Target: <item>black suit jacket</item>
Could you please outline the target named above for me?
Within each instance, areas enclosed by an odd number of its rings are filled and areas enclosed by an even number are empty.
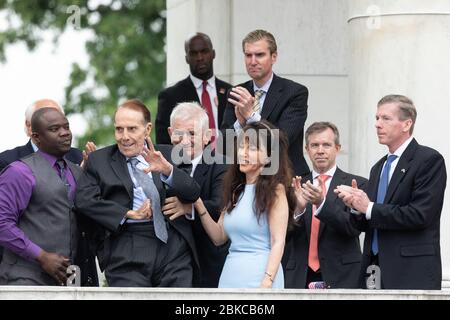
[[[367,179],[347,173],[337,168],[335,173],[330,183],[325,202],[317,217],[320,221],[318,244],[318,251],[322,276],[325,283],[332,288],[359,288],[359,274],[361,266],[361,250],[359,238],[360,232],[351,221],[351,214],[349,210],[333,191],[340,184],[351,185],[352,179],[356,179],[359,188],[363,189],[366,187]],[[289,234],[283,259],[283,264],[285,271],[285,288],[305,288],[307,276],[309,245],[312,217],[312,205],[308,204],[305,212],[299,219],[298,223]],[[312,180],[312,175],[305,176],[305,181]]]
[[[386,289],[441,289],[442,276],[440,246],[440,219],[446,183],[446,169],[444,159],[436,150],[420,145],[413,139],[400,158],[389,183],[386,196],[383,204],[374,203],[370,220],[366,220],[364,215],[355,216],[354,220],[359,222],[358,226],[366,232],[364,244],[361,280],[361,285],[365,287],[364,275],[370,260],[372,238],[374,229],[378,229],[378,244],[379,250],[378,257],[381,274],[382,287]],[[374,165],[371,170],[367,193],[372,202],[376,202],[378,185],[382,169],[387,157],[385,156]]]
[[[7,150],[1,153],[0,154],[0,172],[7,166],[11,163],[20,159],[34,152],[33,148],[31,144],[31,140],[29,140],[28,143],[22,146],[19,146],[13,149]],[[71,149],[65,156],[66,159],[76,164],[80,165],[83,159],[81,150],[75,148],[71,148]]]
[[[279,77],[274,74],[273,79],[264,102],[261,113],[261,118],[267,120],[286,133],[289,141],[289,157],[292,162],[294,168],[295,174],[301,176],[306,174],[310,171],[303,155],[303,144],[304,126],[307,116],[307,108],[308,90],[305,86],[284,78]],[[221,129],[233,129],[236,118],[233,104],[228,103],[225,110],[223,123]],[[247,89],[254,96],[253,81],[251,80],[239,85]]]
[[[229,247],[229,242],[221,246],[216,247],[213,243],[204,229],[201,222],[198,212],[196,212],[196,218],[192,222],[192,226],[200,263],[201,271],[201,281],[198,287],[213,287],[217,288],[219,280]],[[222,185],[223,177],[228,167],[224,164],[206,164],[203,159],[197,166],[194,172],[194,178],[201,188],[201,192],[200,196],[212,218],[217,222],[219,218],[223,204],[223,190]]]
[[[117,145],[113,145],[90,153],[85,172],[79,180],[75,204],[77,212],[95,221],[96,225],[96,232],[93,240],[100,266],[104,270],[110,256],[109,241],[109,234],[114,233],[119,233],[122,227],[121,223],[127,211],[132,209],[133,197],[133,186],[125,158],[120,152]],[[172,188],[167,190],[160,178],[160,173],[153,173],[153,180],[159,192],[162,207],[167,196],[175,195],[186,202],[194,202],[199,197],[200,189],[198,185],[188,174],[174,166],[172,182]],[[193,253],[194,265],[194,280],[198,275],[198,261],[191,227],[187,219],[177,219],[169,222],[174,229],[180,233],[187,242]],[[170,149],[165,146],[159,146],[158,148],[170,162]]]
[[[167,131],[167,129],[170,125],[170,116],[173,110],[178,103],[195,101],[201,104],[195,87],[189,76],[186,78],[178,82],[174,85],[165,89],[158,94],[158,109],[155,123],[156,129],[156,142],[159,144],[171,144],[171,140]],[[216,86],[218,101],[218,125],[220,126],[223,120],[223,115],[226,104],[226,93],[229,88],[231,88],[231,85],[221,80],[216,77]]]

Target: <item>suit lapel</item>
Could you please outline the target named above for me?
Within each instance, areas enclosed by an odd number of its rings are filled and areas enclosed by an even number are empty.
[[[184,101],[195,101],[201,104],[201,102],[198,95],[195,87],[192,81],[189,76],[184,80],[183,84],[183,88],[184,86],[186,92],[185,95],[184,94],[186,100]]]
[[[160,173],[154,172],[152,172],[152,178],[155,185],[159,193],[161,206],[163,206],[165,201],[165,191],[164,193],[165,188],[164,184],[162,182],[160,177]]]
[[[130,198],[133,199],[133,186],[131,178],[128,169],[125,157],[122,155],[118,149],[116,149],[111,158],[112,159],[111,164],[111,166],[118,178],[122,182],[128,193]]]
[[[333,176],[328,189],[327,188],[326,201],[327,201],[334,204],[337,200],[338,199],[337,194],[334,193],[334,189],[339,185],[345,184],[345,176],[343,172],[338,168],[336,168],[336,170]],[[319,232],[319,240],[323,232],[326,227],[326,224],[322,223],[320,223]]]
[[[387,156],[385,156],[377,162],[375,165],[371,174],[370,181],[372,183],[369,183],[367,193],[371,201],[376,202],[378,189],[378,186],[383,165],[387,158]]]
[[[206,178],[206,174],[208,171],[208,165],[206,165],[202,160],[196,167],[194,173],[194,179],[200,186],[203,189],[202,187],[204,183]]]
[[[413,139],[403,153],[398,162],[396,166],[388,186],[387,192],[385,198],[384,203],[389,203],[399,184],[405,176],[410,166],[410,162],[413,158],[413,156],[417,148],[418,142],[414,139]]]
[[[283,89],[280,83],[278,78],[274,73],[272,82],[265,98],[261,114],[262,119],[268,119],[270,115],[277,105],[278,102],[282,94]]]
[[[218,100],[218,122],[219,128],[221,125],[223,120],[223,116],[225,108],[227,103],[226,99],[226,95],[227,91],[225,87],[222,87],[216,76],[215,85],[216,83],[216,89]]]

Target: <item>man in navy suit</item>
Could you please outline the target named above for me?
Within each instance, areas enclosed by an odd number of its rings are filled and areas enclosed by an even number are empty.
[[[381,289],[441,289],[442,275],[440,241],[440,220],[446,184],[446,169],[444,159],[436,150],[419,144],[412,136],[417,114],[416,108],[410,99],[401,95],[389,95],[382,98],[377,105],[376,126],[379,143],[388,146],[388,154],[382,158],[372,167],[366,193],[356,187],[338,186],[336,192],[346,205],[357,210],[356,214],[352,216],[357,226],[366,233],[364,244],[361,278],[361,285],[364,285],[364,276],[369,265],[374,265],[380,267],[381,281]]]
[[[338,129],[334,124],[327,122],[315,122],[305,131],[305,148],[313,165],[313,171],[308,175],[295,178],[294,184],[298,201],[297,213],[294,217],[297,222],[288,236],[283,259],[283,265],[285,269],[285,288],[308,288],[311,282],[323,281],[328,288],[358,288],[361,259],[361,250],[359,238],[360,232],[352,223],[350,209],[344,205],[333,191],[337,185],[345,184],[350,186],[354,178],[360,188],[365,188],[367,179],[345,172],[336,166],[336,158],[341,148]]]
[[[201,33],[197,33],[186,40],[185,45],[186,61],[190,68],[190,75],[186,78],[160,92],[158,98],[158,109],[155,123],[156,129],[156,142],[159,144],[170,144],[171,142],[167,129],[170,125],[170,115],[177,104],[183,102],[197,102],[201,104],[209,114],[210,120],[210,128],[218,130],[222,122],[226,103],[226,92],[232,86],[214,76],[213,67],[213,61],[215,58],[215,52],[211,40],[208,35]]]
[[[247,72],[251,80],[237,86],[230,91],[221,129],[233,129],[237,132],[243,128],[247,123],[265,119],[283,131],[287,135],[289,142],[288,152],[296,175],[302,176],[310,171],[303,155],[303,134],[304,126],[307,116],[307,109],[308,89],[302,85],[274,74],[272,68],[277,59],[277,46],[274,36],[269,32],[262,30],[256,30],[251,32],[243,39],[242,44]],[[232,144],[226,142],[228,155],[228,149]]]

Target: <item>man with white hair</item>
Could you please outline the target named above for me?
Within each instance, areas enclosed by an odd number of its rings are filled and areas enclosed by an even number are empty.
[[[173,110],[170,117],[170,125],[168,132],[175,150],[180,152],[183,163],[178,166],[190,174],[199,185],[201,189],[200,197],[213,218],[217,221],[220,217],[222,201],[222,182],[226,167],[223,162],[209,161],[217,155],[209,154],[209,149],[205,154],[204,150],[211,138],[207,112],[196,102],[184,102],[177,105]],[[193,234],[199,259],[201,273],[199,283],[194,283],[194,287],[218,287],[219,278],[228,252],[229,242],[217,248],[210,239],[203,227],[200,218],[201,213],[196,212],[192,203],[182,203],[176,196],[166,198],[165,205],[162,209],[165,215],[169,216],[171,220],[183,216],[192,221]],[[206,156],[212,156],[209,160]],[[176,160],[173,155],[172,160]]]
[[[24,127],[26,135],[30,138],[26,144],[0,153],[0,173],[7,166],[11,163],[37,151],[38,148],[33,140],[31,136],[31,119],[34,112],[39,109],[44,108],[54,108],[64,113],[64,111],[60,105],[53,100],[47,99],[42,99],[35,102],[26,109],[25,114],[25,122]],[[72,162],[80,165],[83,159],[82,153],[79,149],[71,148],[71,150],[67,153],[65,157]]]

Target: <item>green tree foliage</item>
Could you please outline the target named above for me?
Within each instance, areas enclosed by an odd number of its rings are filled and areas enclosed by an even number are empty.
[[[6,18],[8,28],[0,34],[0,61],[5,61],[5,48],[10,44],[21,42],[26,44],[31,51],[39,44],[42,30],[53,30],[56,43],[66,28],[89,30],[93,35],[92,39],[85,44],[90,61],[86,69],[77,64],[73,64],[69,84],[66,89],[64,107],[67,114],[82,113],[88,122],[88,132],[78,140],[78,145],[82,147],[88,139],[99,145],[106,145],[113,141],[113,127],[112,116],[119,102],[129,98],[138,98],[151,107],[153,120],[156,115],[156,95],[161,90],[165,77],[165,68],[166,56],[164,51],[166,30],[165,7],[165,0],[15,0],[0,0],[0,9]]]

